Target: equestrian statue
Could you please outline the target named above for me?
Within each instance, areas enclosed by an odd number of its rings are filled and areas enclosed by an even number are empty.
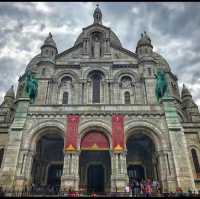
[[[33,103],[34,103],[37,95],[38,89],[38,83],[37,79],[34,78],[31,71],[29,71],[27,72],[26,81],[26,92],[28,95],[30,99],[30,102]]]
[[[155,73],[156,82],[156,86],[155,91],[158,102],[160,102],[160,99],[164,96],[167,91],[167,82],[164,71],[163,70],[158,70],[156,75]]]

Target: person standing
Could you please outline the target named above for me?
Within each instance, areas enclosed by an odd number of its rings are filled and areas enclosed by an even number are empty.
[[[152,193],[152,184],[150,179],[147,179],[147,180],[145,184],[145,189],[146,197],[150,197]]]

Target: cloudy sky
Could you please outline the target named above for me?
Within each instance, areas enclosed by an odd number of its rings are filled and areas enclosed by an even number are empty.
[[[200,2],[181,2],[177,3],[173,2],[159,2],[155,3],[141,2],[99,2],[100,7],[103,15],[103,24],[110,27],[118,36],[123,46],[123,47],[135,52],[136,45],[141,33],[146,30],[151,38],[154,50],[164,56],[170,65],[173,73],[176,74],[179,80],[179,87],[182,88],[183,81],[190,90],[197,104],[200,106],[200,18]],[[5,93],[13,83],[16,91],[19,76],[22,75],[28,63],[36,54],[40,53],[40,47],[50,31],[57,43],[58,51],[61,52],[73,46],[76,39],[81,32],[83,28],[93,23],[93,12],[96,6],[97,2],[19,2],[0,2],[0,102],[2,102]]]

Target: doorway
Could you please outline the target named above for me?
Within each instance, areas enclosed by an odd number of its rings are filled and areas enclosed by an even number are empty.
[[[91,165],[88,167],[87,174],[87,189],[89,193],[94,192],[104,192],[104,177],[105,179],[104,169],[102,165]]]
[[[56,192],[59,191],[60,186],[61,182],[61,178],[62,174],[63,165],[59,164],[54,164],[50,166],[48,170],[48,177],[47,184],[54,188]]]
[[[48,133],[43,135],[38,141],[36,145],[36,153],[33,160],[32,171],[31,170],[32,178],[32,182],[35,186],[36,187],[40,189],[41,188],[50,187],[55,191],[57,191],[60,187],[61,178],[63,165],[64,158],[63,149],[64,145],[64,141],[62,137],[57,133],[56,132],[54,133]]]
[[[129,165],[128,168],[128,175],[130,180],[134,179],[138,179],[136,180],[141,181],[145,179],[145,174],[143,166],[139,165]]]
[[[109,151],[82,151],[79,160],[79,173],[80,179],[79,188],[85,192],[93,192],[91,191],[100,192],[105,192],[110,191],[111,178],[111,164]]]

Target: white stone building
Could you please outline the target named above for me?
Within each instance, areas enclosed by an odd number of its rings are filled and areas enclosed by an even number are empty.
[[[82,189],[100,191],[122,191],[131,178],[145,179],[149,178],[159,180],[163,191],[174,191],[179,185],[185,192],[189,188],[200,189],[200,113],[188,89],[184,85],[180,95],[176,76],[172,72],[168,63],[162,56],[153,51],[153,45],[150,38],[145,32],[137,43],[136,51],[132,52],[124,48],[116,35],[110,28],[103,25],[101,11],[98,6],[93,13],[94,23],[84,28],[73,46],[59,54],[51,32],[41,47],[41,52],[33,58],[27,66],[25,73],[20,77],[16,97],[12,87],[6,94],[3,102],[0,107],[0,184],[7,188],[22,189],[25,185],[29,186],[33,183],[37,185],[59,185],[62,189],[71,187],[77,190]],[[158,102],[155,93],[156,80],[154,75],[158,69],[164,70],[167,78],[169,95]],[[31,104],[25,93],[26,72],[30,70],[38,81],[38,93],[35,103]]]

